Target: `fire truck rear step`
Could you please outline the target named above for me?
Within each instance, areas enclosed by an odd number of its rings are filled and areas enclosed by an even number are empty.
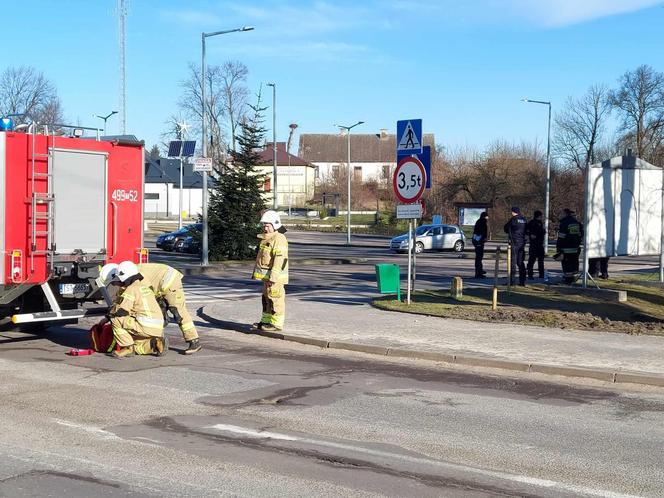
[[[40,285],[52,310],[48,312],[26,313],[13,315],[11,321],[15,324],[37,322],[70,320],[84,317],[88,312],[82,309],[68,310],[62,310],[50,286],[47,282]]]
[[[15,324],[50,321],[59,321],[83,318],[86,314],[86,310],[78,310],[65,310],[58,312],[46,312],[22,314],[13,315],[11,321]]]

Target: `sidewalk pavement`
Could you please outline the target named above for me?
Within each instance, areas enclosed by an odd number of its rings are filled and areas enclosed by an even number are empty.
[[[595,379],[610,382],[643,384],[664,387],[664,337],[631,335],[603,332],[564,330],[512,324],[478,322],[383,311],[371,307],[364,298],[322,292],[318,294],[287,298],[287,312],[286,329],[280,334],[261,333],[265,336],[328,348],[343,349],[396,357],[418,358],[454,364]],[[258,288],[256,298],[219,302],[199,308],[198,316],[221,329],[249,333],[249,324],[258,320],[262,308]]]

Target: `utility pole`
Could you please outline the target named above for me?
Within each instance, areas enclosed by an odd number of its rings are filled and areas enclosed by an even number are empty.
[[[277,194],[277,150],[276,127],[276,85],[273,81],[272,83],[267,83],[267,86],[271,86],[273,91],[273,159],[273,180],[272,184],[273,198],[273,210],[277,210],[278,205]]]
[[[120,135],[126,135],[126,56],[125,33],[127,10],[127,6],[125,0],[118,0],[118,4],[119,40],[119,91]]]
[[[202,119],[202,157],[207,157],[207,147],[208,143],[207,130],[206,72],[206,38],[236,32],[252,31],[253,27],[246,26],[239,28],[207,33],[201,32],[201,99],[202,111],[201,115]],[[202,200],[202,229],[202,247],[201,262],[202,266],[208,266],[209,262],[208,233],[208,173],[203,171]]]
[[[341,129],[346,130],[347,136],[347,172],[348,176],[347,181],[347,244],[350,245],[351,241],[351,146],[350,133],[351,129],[364,123],[363,121],[359,121],[351,126],[335,125]]]

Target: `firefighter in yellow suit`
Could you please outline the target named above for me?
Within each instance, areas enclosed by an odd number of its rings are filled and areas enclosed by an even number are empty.
[[[163,314],[152,289],[141,274],[137,266],[132,262],[126,261],[117,266],[117,279],[122,287],[117,298],[110,309],[109,316],[113,329],[114,336],[120,349],[111,354],[117,358],[121,358],[138,354],[154,354],[160,356],[166,353],[168,349],[167,341],[163,333]]]
[[[288,243],[283,231],[285,231],[281,223],[279,215],[274,210],[268,210],[263,215],[260,221],[263,227],[263,233],[257,236],[260,242],[252,278],[263,282],[262,301],[262,311],[261,320],[252,326],[256,329],[267,331],[279,331],[283,329],[285,317],[285,286],[288,282]]]
[[[158,263],[144,263],[138,265],[138,269],[145,279],[147,283],[154,290],[158,300],[163,299],[176,320],[182,333],[184,339],[187,343],[188,347],[183,354],[193,354],[201,349],[198,334],[194,325],[193,320],[186,307],[184,290],[182,284],[182,279],[183,275],[177,270],[167,265]]]

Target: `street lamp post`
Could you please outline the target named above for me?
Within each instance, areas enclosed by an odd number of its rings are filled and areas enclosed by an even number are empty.
[[[104,135],[106,135],[106,123],[109,118],[115,114],[119,113],[117,112],[119,111],[112,111],[112,112],[105,116],[98,115],[94,115],[94,116],[103,120],[104,122],[104,126],[103,131],[104,129]]]
[[[290,130],[287,145],[288,169],[287,168],[288,174],[288,202],[289,208],[288,213],[289,219],[291,216],[292,197],[291,178],[291,171],[290,148],[293,134],[298,125],[292,122],[289,126]]]
[[[207,158],[207,111],[205,90],[206,82],[206,38],[235,32],[250,31],[255,28],[246,26],[239,28],[208,33],[202,32],[201,37],[202,48],[201,87],[202,121],[202,156]],[[203,177],[202,194],[202,209],[203,213],[202,220],[202,250],[201,261],[203,267],[209,265],[208,230],[208,191],[207,186],[208,172],[202,172]]]
[[[530,100],[526,98],[527,99],[522,99],[523,102],[540,104],[548,106],[548,121],[547,144],[546,175],[545,198],[545,220],[544,224],[545,232],[544,250],[546,255],[548,253],[549,229],[550,196],[550,158],[551,136],[551,102],[547,101]]]
[[[272,184],[273,198],[273,208],[276,212],[278,206],[277,195],[277,150],[276,127],[276,85],[273,81],[272,83],[267,83],[267,86],[271,86],[273,91],[273,159],[273,180]]]
[[[363,121],[359,121],[351,126],[335,125],[341,129],[346,130],[347,134],[347,152],[348,156],[347,158],[348,166],[347,197],[347,244],[349,245],[351,241],[351,165],[350,167],[351,159],[351,154],[350,131],[353,128],[364,123]]]

